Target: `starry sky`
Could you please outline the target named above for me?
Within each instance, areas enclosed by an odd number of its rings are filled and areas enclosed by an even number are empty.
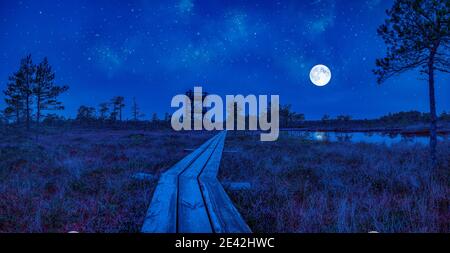
[[[382,85],[377,85],[372,71],[377,57],[384,57],[385,45],[376,33],[376,29],[386,19],[385,10],[392,5],[392,0],[306,0],[268,1],[168,0],[164,1],[126,0],[33,0],[29,1],[0,1],[0,88],[3,90],[11,73],[17,70],[20,58],[31,52],[35,63],[47,56],[56,73],[57,83],[70,85],[70,91],[61,97],[67,109],[60,114],[73,118],[79,105],[95,106],[117,95],[125,96],[127,104],[125,115],[131,118],[130,103],[134,96],[148,119],[154,111],[161,117],[166,112],[171,112],[170,103],[172,97],[198,85],[208,92],[221,95],[248,94],[280,95],[281,104],[292,104],[293,110],[306,114],[307,119],[319,119],[325,114],[333,116],[345,114],[358,118],[372,118],[391,112],[406,110],[428,111],[428,93],[426,81],[413,71],[390,80]],[[437,80],[437,112],[450,111],[450,75],[438,75]],[[309,71],[315,64],[326,64],[332,71],[332,81],[326,87],[316,87],[309,80]],[[5,107],[2,99],[0,108]]]

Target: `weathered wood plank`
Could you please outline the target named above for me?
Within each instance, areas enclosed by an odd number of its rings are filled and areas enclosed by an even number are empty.
[[[176,164],[169,170],[162,174],[157,185],[151,202],[146,215],[141,231],[145,233],[175,233],[177,226],[176,222],[177,220],[177,205],[178,183],[178,175],[191,165],[219,136],[216,135],[190,154],[188,155]]]
[[[224,145],[224,141],[226,137],[226,131],[220,138],[219,144],[212,155],[199,179],[199,181],[207,208],[214,232],[219,233],[250,233],[251,230],[242,218],[240,214],[231,201],[217,178],[218,168],[219,170]]]
[[[178,232],[187,233],[233,232],[236,233],[247,233],[251,231],[242,218],[217,179],[217,175],[220,164],[226,136],[226,131],[223,131],[206,142],[200,147],[184,158],[161,176],[152,199],[144,224],[141,232],[172,233]]]
[[[202,187],[208,210],[209,210],[211,222],[215,233],[251,233],[251,230],[245,222],[238,211],[234,206],[232,202],[224,190],[221,184],[216,180],[207,181],[202,182]]]
[[[219,134],[212,144],[192,163],[192,165],[179,176],[178,222],[178,232],[185,233],[209,233],[213,232],[207,211],[204,202],[202,193],[198,181],[198,177],[214,152],[221,138],[221,134]]]

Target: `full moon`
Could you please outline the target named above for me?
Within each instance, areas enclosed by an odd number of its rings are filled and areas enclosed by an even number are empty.
[[[329,68],[327,66],[323,65],[317,65],[313,67],[310,72],[310,79],[313,84],[317,86],[324,86],[328,84],[330,82],[331,78],[331,72]]]

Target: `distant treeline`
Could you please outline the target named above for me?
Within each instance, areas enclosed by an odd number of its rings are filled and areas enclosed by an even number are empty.
[[[28,55],[21,59],[19,69],[10,75],[6,87],[3,91],[6,107],[0,111],[0,123],[4,125],[13,125],[16,127],[30,129],[31,126],[38,126],[42,124],[48,126],[78,125],[89,126],[123,126],[127,125],[140,126],[151,123],[152,126],[161,127],[168,127],[170,124],[170,117],[168,113],[165,114],[163,119],[159,119],[156,113],[153,113],[150,121],[143,121],[144,114],[141,111],[134,97],[131,104],[131,119],[125,119],[124,115],[125,99],[123,96],[115,96],[109,101],[100,103],[97,108],[90,106],[82,105],[78,108],[76,118],[74,119],[66,118],[50,111],[64,110],[64,105],[59,100],[59,96],[68,90],[69,86],[55,84],[55,74],[46,57],[38,65],[34,64],[31,55]]]
[[[402,127],[410,125],[423,124],[428,124],[430,121],[430,114],[417,111],[409,111],[405,112],[390,113],[387,115],[373,119],[352,119],[352,117],[348,115],[339,115],[333,118],[328,115],[324,115],[320,120],[295,120],[295,118],[284,116],[291,114],[289,112],[284,115],[280,114],[280,127],[285,128],[299,128],[313,126],[332,126],[336,127],[340,126],[370,127],[386,126],[393,127]],[[444,112],[437,118],[440,122],[450,122],[450,113]],[[301,114],[303,118],[304,119],[303,113]]]
[[[354,119],[349,115],[339,115],[334,118],[326,114],[319,120],[310,120],[306,119],[305,114],[294,112],[291,109],[291,105],[281,105],[279,114],[280,118],[280,128],[299,128],[311,126],[348,126],[353,125],[363,127],[367,127],[383,125],[396,126],[404,126],[416,124],[426,123],[430,122],[430,114],[417,111],[412,111],[392,113],[375,119]],[[441,121],[450,122],[450,113],[444,112],[437,118]]]
[[[37,125],[41,124],[54,126],[71,125],[96,126],[100,127],[109,126],[137,126],[170,127],[170,114],[166,112],[161,120],[154,112],[149,120],[144,120],[144,116],[134,96],[130,104],[131,118],[124,118],[125,98],[122,96],[115,96],[109,101],[99,103],[98,108],[82,104],[78,109],[75,119],[66,118],[54,113],[43,114],[47,111],[64,110],[62,102],[58,100],[59,96],[70,88],[66,85],[58,85],[54,84],[55,74],[46,57],[37,66],[33,62],[30,54],[22,59],[18,70],[9,77],[6,88],[3,92],[7,107],[0,112],[0,123],[7,124],[14,124],[19,127],[25,127],[29,129],[31,125]],[[383,125],[388,126],[405,126],[420,123],[430,122],[430,114],[417,111],[390,113],[377,119],[360,119],[354,120],[350,115],[340,115],[333,118],[328,115],[324,115],[321,120],[306,120],[305,115],[293,111],[291,105],[281,105],[279,110],[280,128],[298,128],[316,126],[338,127],[342,126],[351,127],[371,127]],[[441,121],[450,122],[450,114],[445,112],[437,118]],[[242,113],[243,108],[235,106],[235,114]],[[193,91],[187,91],[186,95],[193,98]],[[209,93],[205,93],[201,95],[205,97]]]

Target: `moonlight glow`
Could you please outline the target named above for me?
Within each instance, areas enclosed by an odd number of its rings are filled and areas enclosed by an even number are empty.
[[[327,66],[323,65],[317,65],[313,67],[310,72],[310,78],[311,82],[317,86],[324,86],[328,84],[331,79],[331,72],[329,68]]]

